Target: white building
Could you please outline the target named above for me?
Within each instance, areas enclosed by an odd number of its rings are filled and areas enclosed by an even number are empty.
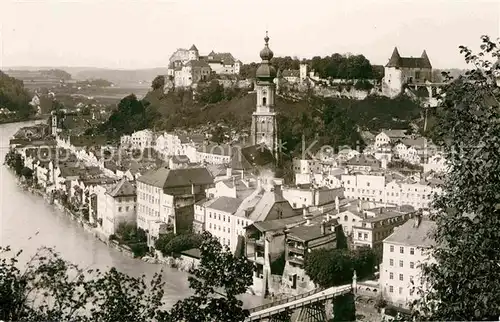
[[[136,223],[136,190],[134,186],[124,178],[117,183],[110,185],[101,185],[97,186],[97,218],[102,220],[102,231],[106,237],[116,233],[119,223]]]
[[[143,150],[147,148],[151,148],[155,146],[156,140],[154,133],[148,129],[144,129],[146,130],[137,131],[129,135],[125,135],[120,138],[120,142],[122,147],[127,148]]]
[[[416,290],[421,286],[421,269],[420,264],[427,262],[431,260],[428,249],[435,243],[432,234],[435,228],[435,223],[417,216],[415,218],[396,228],[392,234],[383,241],[383,259],[380,271],[380,284],[382,295],[390,304],[405,308],[409,308],[409,303],[418,297]]]
[[[184,168],[171,170],[164,167],[150,171],[141,176],[137,180],[137,226],[148,232],[148,245],[153,246],[159,235],[152,232],[158,232],[158,225],[163,224],[168,225],[168,229],[176,233],[189,230],[192,227],[194,218],[194,204],[205,197],[205,190],[209,188],[213,185],[213,179],[206,168]]]
[[[434,194],[442,192],[438,185],[441,181],[429,177],[421,180],[410,179],[396,174],[389,175],[385,174],[368,174],[364,175],[360,174],[340,176],[345,189],[344,194],[347,199],[356,199],[380,202],[397,205],[410,205],[416,209],[425,208],[429,208],[431,202]]]
[[[232,157],[233,147],[227,144],[218,145],[216,144],[206,144],[208,145],[203,145],[196,148],[196,162],[204,164],[229,164]]]

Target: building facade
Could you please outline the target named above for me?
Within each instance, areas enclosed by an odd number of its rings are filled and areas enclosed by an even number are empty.
[[[421,269],[420,265],[427,262],[432,259],[429,254],[429,249],[434,243],[432,236],[433,230],[436,228],[435,223],[419,216],[417,216],[396,229],[392,234],[383,241],[383,259],[380,271],[380,285],[383,297],[392,305],[405,308],[409,308],[409,303],[417,298],[417,289],[422,286],[421,279]]]

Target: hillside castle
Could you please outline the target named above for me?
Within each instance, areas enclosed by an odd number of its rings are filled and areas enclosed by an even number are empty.
[[[421,57],[401,57],[398,51],[397,47],[395,47],[389,61],[385,67],[384,77],[382,83],[382,92],[384,96],[393,97],[397,96],[402,92],[405,85],[416,85],[414,86],[424,85],[429,82],[432,82],[432,66],[425,50],[422,53]]]
[[[242,64],[240,60],[235,59],[231,53],[216,53],[212,50],[207,56],[200,56],[199,52],[196,46],[194,44],[188,49],[177,49],[172,55],[169,60],[169,64],[167,74],[173,81],[176,87],[188,87],[200,81],[208,80],[211,74],[239,75]]]

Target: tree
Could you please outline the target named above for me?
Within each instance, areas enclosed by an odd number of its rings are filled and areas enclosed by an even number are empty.
[[[345,249],[320,249],[314,250],[306,256],[304,268],[306,273],[314,283],[321,287],[326,288],[351,283],[354,271],[356,270],[357,278],[361,279],[369,277],[375,272],[377,261],[377,257],[375,251],[370,248],[363,248],[352,251]]]
[[[19,80],[9,76],[1,71],[0,72],[0,107],[7,108],[8,110],[16,112],[18,116],[23,119],[28,117],[34,114],[35,110],[30,104],[31,96],[28,92],[24,87],[24,83]]]
[[[165,76],[161,75],[157,75],[152,82],[151,88],[154,90],[163,89],[165,85]]]
[[[104,273],[98,270],[85,270],[65,261],[55,252],[49,248],[42,248],[31,258],[23,272],[17,267],[20,253],[13,254],[10,260],[6,257],[13,252],[8,248],[0,247],[0,253],[3,257],[0,261],[0,319],[7,321],[104,321],[162,321],[166,313],[161,309],[164,285],[159,274],[155,274],[150,283],[146,283],[144,276],[137,278],[130,277],[113,269]]]
[[[345,250],[317,249],[319,250],[313,250],[311,253],[307,254],[304,267],[306,273],[316,285],[326,288],[351,283],[354,269],[349,252]]]
[[[347,293],[347,294],[335,297],[333,301],[333,310],[334,314],[333,321],[335,322],[356,321],[356,311],[354,295],[353,293]]]
[[[500,171],[500,122],[499,89],[496,83],[495,74],[499,68],[485,57],[500,57],[500,44],[492,42],[487,36],[482,36],[481,51],[476,54],[466,47],[460,45],[460,51],[473,69],[449,84],[443,90],[442,103],[436,108],[437,122],[435,136],[437,142],[444,148],[451,171],[447,176],[443,185],[443,194],[435,197],[433,204],[435,211],[433,218],[437,224],[434,234],[435,245],[429,253],[435,260],[423,265],[423,286],[419,291],[422,297],[413,304],[414,314],[418,320],[497,320],[500,314],[500,272],[498,268],[500,261],[500,214],[499,199],[500,183],[498,175]]]
[[[21,176],[28,180],[33,178],[33,170],[29,168],[24,166],[21,171]]]
[[[171,321],[185,321],[189,322],[216,321],[224,322],[243,321],[249,316],[249,311],[242,308],[242,302],[236,298],[237,295],[245,293],[248,287],[252,284],[253,266],[245,257],[234,257],[227,247],[223,248],[216,238],[212,237],[207,231],[203,235],[203,241],[200,247],[201,255],[201,259],[200,266],[192,271],[193,276],[189,277],[190,288],[194,290],[194,295],[181,301],[174,305],[169,317]],[[222,288],[222,292],[218,291]]]
[[[199,267],[193,270],[193,276],[189,277],[190,287],[195,291],[195,295],[176,303],[170,313],[163,309],[164,284],[159,272],[149,282],[144,275],[140,277],[131,277],[119,272],[114,267],[105,272],[99,270],[83,269],[64,260],[52,249],[43,247],[30,259],[24,271],[18,269],[20,252],[13,254],[9,247],[0,247],[0,321],[77,321],[81,322],[102,321],[156,321],[160,322],[189,321],[243,321],[248,315],[248,311],[242,308],[242,302],[235,297],[245,292],[252,283],[253,266],[244,258],[234,258],[227,248],[223,249],[218,240],[205,233],[203,237],[203,243],[200,248],[203,256]]]
[[[211,141],[212,141],[219,144],[223,143],[225,139],[225,132],[223,128],[219,126],[216,126],[212,132],[211,135]]]

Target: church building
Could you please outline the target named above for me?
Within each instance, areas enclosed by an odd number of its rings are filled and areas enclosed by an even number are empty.
[[[256,72],[256,86],[255,88],[257,96],[256,110],[252,115],[251,139],[253,145],[264,145],[272,151],[276,159],[278,158],[278,146],[277,127],[276,114],[274,110],[276,86],[274,80],[277,74],[276,69],[269,63],[274,55],[268,44],[269,38],[266,32],[265,43],[265,47],[261,50],[260,55],[262,61]]]
[[[274,54],[269,47],[269,38],[266,31],[265,46],[260,52],[260,56],[262,61],[256,72],[256,82],[255,86],[256,96],[256,109],[252,116],[252,120],[250,142],[251,145],[241,149],[237,155],[233,156],[232,165],[233,169],[248,171],[252,171],[256,169],[274,168],[279,161],[279,147],[277,121],[277,115],[274,109],[275,105],[276,90],[276,86],[274,81],[277,75],[277,70],[269,63]]]

